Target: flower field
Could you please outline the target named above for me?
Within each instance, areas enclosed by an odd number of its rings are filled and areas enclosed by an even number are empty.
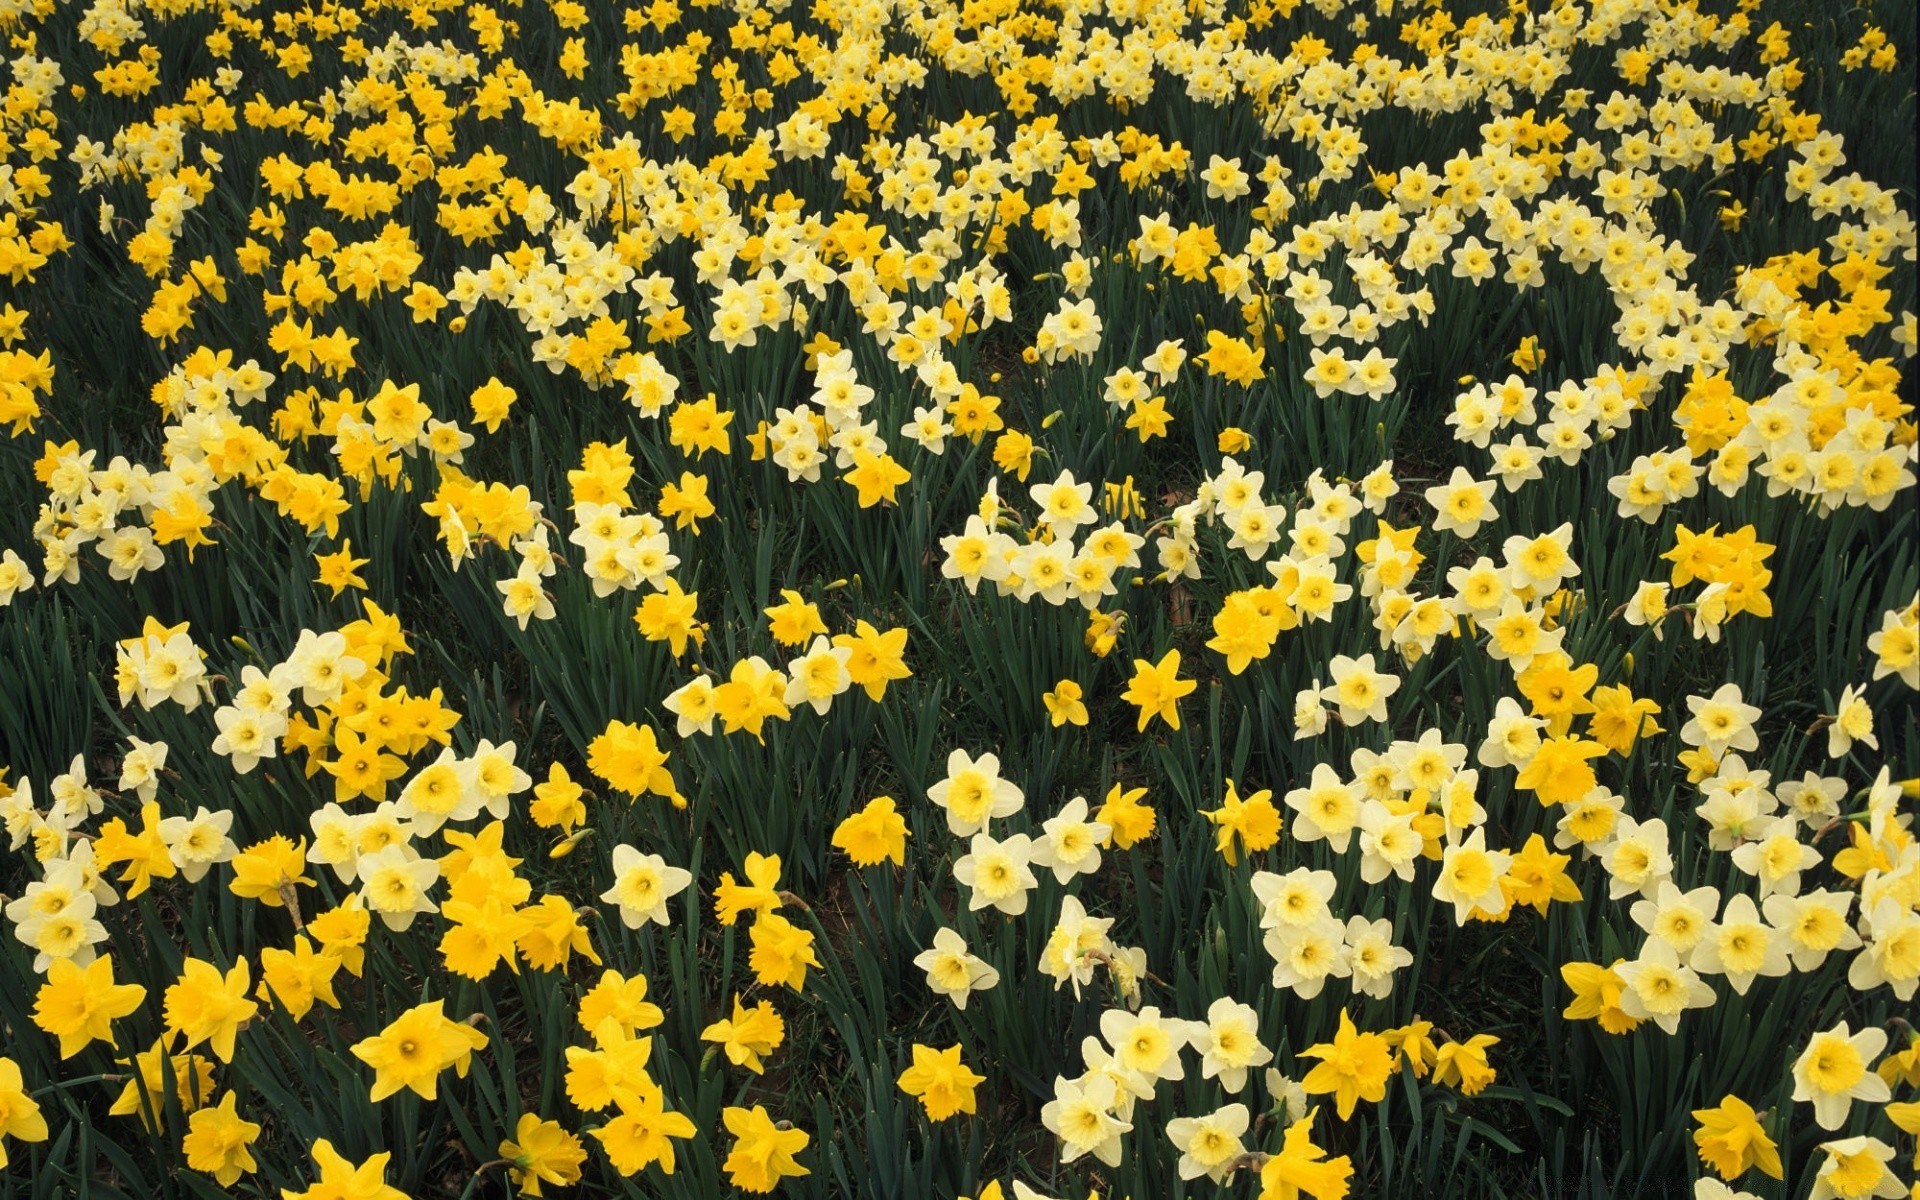
[[[0,149],[0,1197],[375,1199],[535,1196],[925,1200],[1920,1197],[1920,509],[1916,502],[1914,5],[1783,0],[0,0],[8,63]]]

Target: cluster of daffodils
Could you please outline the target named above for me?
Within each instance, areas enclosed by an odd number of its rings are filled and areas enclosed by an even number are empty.
[[[941,539],[946,558],[941,569],[945,578],[958,580],[974,593],[982,580],[991,581],[999,593],[1029,603],[1035,596],[1056,607],[1074,601],[1094,613],[1141,564],[1138,552],[1146,540],[1117,521],[1100,526],[1100,512],[1092,503],[1093,485],[1076,481],[1070,471],[1063,471],[1052,483],[1032,485],[1029,493],[1037,511],[1036,536],[1022,543],[1003,531],[1000,526],[1019,523],[1013,509],[989,491],[962,532]],[[1083,526],[1098,526],[1088,529],[1078,548],[1073,539]]]
[[[417,934],[419,917],[437,920],[438,953],[448,973],[483,982],[502,968],[566,973],[575,957],[600,964],[582,911],[557,894],[539,896],[501,845],[508,809],[538,807],[542,824],[568,830],[585,816],[582,789],[557,762],[540,785],[516,764],[516,745],[480,740],[469,755],[450,748],[410,769],[406,759],[447,738],[459,714],[387,686],[383,670],[407,645],[399,624],[370,604],[368,620],[323,635],[304,630],[293,654],[267,671],[245,666],[229,703],[213,711],[211,747],[243,775],[318,731],[334,729],[332,754],[309,768],[332,775],[333,798],[311,814],[311,839],[277,834],[242,848],[231,839],[232,810],[163,817],[155,795],[167,773],[168,745],[130,739],[117,785],[139,802],[139,828],[117,816],[98,822],[106,801],[81,762],[47,782],[44,808],[28,780],[8,786],[3,805],[13,850],[29,847],[42,872],[5,910],[14,938],[31,948],[42,977],[32,1018],[69,1059],[97,1041],[115,1042],[114,1024],[143,1011],[144,985],[117,983],[100,913],[173,878],[197,885],[217,866],[233,896],[291,914],[292,938],[224,968],[189,956],[164,993],[158,1037],[111,1112],[152,1122],[170,1088],[192,1120],[183,1144],[191,1166],[230,1184],[256,1166],[249,1150],[262,1126],[239,1118],[231,1090],[216,1104],[216,1066],[235,1063],[236,1043],[270,1006],[297,1022],[342,1005],[343,980],[363,977],[376,915],[391,936]],[[643,977],[606,970],[578,1007],[596,1049],[568,1051],[567,1096],[585,1112],[618,1112],[595,1131],[611,1165],[624,1174],[674,1162],[670,1139],[693,1136],[687,1117],[667,1110],[646,1071],[649,1030],[663,1020]],[[490,1045],[483,1014],[455,1021],[438,998],[407,1009],[350,1048],[371,1073],[367,1097],[375,1104],[404,1090],[435,1101],[444,1071],[465,1078],[474,1055]],[[763,979],[803,987],[813,936],[780,916],[779,861],[748,860],[749,886],[722,884],[722,919],[754,912],[752,963]],[[154,625],[121,647],[119,673],[129,697],[194,711],[214,688],[187,630]],[[669,921],[666,903],[692,881],[687,872],[622,844],[613,851],[614,886],[603,896],[630,928]],[[808,1138],[781,1129],[758,1107],[727,1112],[738,1141],[727,1168],[740,1187],[768,1192],[782,1175],[805,1174],[791,1156]],[[545,1171],[548,1183],[577,1181],[585,1154],[577,1135],[529,1113],[517,1136],[540,1141],[539,1168],[512,1151],[517,1173]],[[752,1066],[783,1039],[781,1020],[765,1002],[707,1030],[738,1061]],[[346,891],[337,907],[312,912],[313,867],[325,867]],[[640,746],[614,745],[604,769],[653,779]],[[33,1140],[35,1105],[9,1100],[7,1134]],[[322,1187],[342,1161],[323,1140],[312,1148]]]
[[[927,789],[928,799],[945,811],[949,833],[966,840],[967,852],[952,862],[952,879],[966,891],[968,911],[992,909],[1011,917],[1025,913],[1038,882],[1034,867],[1048,872],[1063,886],[1080,876],[1096,874],[1102,865],[1102,848],[1119,844],[1123,850],[1151,832],[1155,817],[1141,802],[1146,790],[1114,787],[1096,814],[1083,797],[1074,797],[1042,825],[1038,836],[1017,832],[994,838],[990,824],[1023,814],[1025,795],[1015,783],[1000,776],[1000,759],[990,752],[976,757],[957,749],[948,756],[947,775]],[[1145,965],[1144,950],[1118,948],[1107,934],[1114,921],[1090,916],[1076,895],[1066,895],[1060,916],[1041,951],[1038,967],[1060,987],[1071,981],[1077,994],[1104,965],[1120,992],[1137,997]],[[971,992],[990,988],[999,981],[998,971],[970,954],[958,933],[944,928],[936,936],[933,948],[919,960],[931,987],[963,1008]]]
[[[779,603],[766,609],[773,639],[796,653],[783,672],[757,654],[734,662],[724,683],[700,672],[662,699],[661,706],[675,716],[678,737],[712,736],[717,718],[725,735],[745,730],[762,740],[766,721],[791,721],[794,710],[804,706],[824,718],[837,697],[858,686],[874,704],[884,702],[889,683],[912,676],[905,660],[908,632],[904,627],[881,631],[862,618],[851,632],[829,636],[817,605],[789,588]],[[634,619],[647,639],[673,641],[676,655],[692,632],[697,595],[672,590],[643,600]]]
[[[573,1189],[1050,1199],[1035,1188],[1141,1197],[1198,1179],[1267,1200],[1544,1182],[1531,1160],[1595,1145],[1623,1178],[1692,1178],[1695,1200],[1744,1200],[1752,1172],[1813,1199],[1917,1196],[1920,932],[1915,350],[1908,12],[1884,0],[1808,18],[1783,0],[1116,0],[1095,4],[1014,0],[316,0],[0,0],[0,902],[8,1042],[0,1063],[0,1171],[57,1190],[247,1189],[297,1200]],[[1648,1137],[1639,1112],[1693,1114],[1694,1157]],[[1675,1068],[1695,1031],[1721,1047],[1763,1017],[1775,1035]],[[1458,1136],[1447,1180],[1395,1138]],[[1519,974],[1463,989],[1452,959]]]
[[[1722,975],[1733,992],[1744,996],[1756,979],[1818,970],[1831,954],[1846,958],[1848,985],[1864,993],[1884,986],[1904,1004],[1920,985],[1920,915],[1910,897],[1913,867],[1887,849],[1911,844],[1895,814],[1900,791],[1883,774],[1867,792],[1865,820],[1848,824],[1850,843],[1833,855],[1830,865],[1850,887],[1805,887],[1802,874],[1826,862],[1814,844],[1836,821],[1846,781],[1811,773],[1775,789],[1767,772],[1749,769],[1738,754],[1725,753],[1714,772],[1701,778],[1695,814],[1707,830],[1708,845],[1729,858],[1736,880],[1751,879],[1756,892],[1727,894],[1711,885],[1685,891],[1673,882],[1674,863],[1665,822],[1594,811],[1594,822],[1612,827],[1584,849],[1602,861],[1614,900],[1631,899],[1631,919],[1647,936],[1637,957],[1612,964],[1569,963],[1561,971],[1577,998],[1569,1014],[1601,1020],[1611,1031],[1625,1032],[1650,1019],[1672,1032],[1685,1009],[1714,1005],[1717,993],[1701,977]],[[1713,699],[1695,698],[1696,726],[1703,720],[1743,724],[1737,694]]]

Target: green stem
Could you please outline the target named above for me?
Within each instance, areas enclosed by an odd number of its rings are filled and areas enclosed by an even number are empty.
[[[515,1160],[503,1159],[488,1160],[477,1167],[460,1194],[459,1200],[469,1200],[476,1188],[489,1170],[496,1167],[514,1165]]]
[[[115,1073],[103,1073],[74,1078],[49,1084],[28,1094],[36,1098],[51,1092],[100,1081],[117,1082],[123,1081],[128,1077]]]

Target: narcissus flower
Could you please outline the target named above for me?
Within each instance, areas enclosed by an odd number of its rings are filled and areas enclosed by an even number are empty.
[[[827,634],[828,630],[816,605],[805,600],[799,591],[789,589],[781,589],[782,603],[768,607],[766,613],[770,623],[770,631],[776,642],[785,647],[796,647],[805,644],[809,638]]]
[[[969,909],[974,912],[991,906],[1010,916],[1017,916],[1026,911],[1030,891],[1038,885],[1031,869],[1031,838],[1024,833],[997,840],[982,832],[972,837],[967,853],[953,864],[954,879],[970,891]]]
[[[830,843],[845,854],[858,866],[869,868],[889,859],[897,866],[905,866],[906,843],[910,835],[904,817],[899,814],[895,801],[889,796],[880,796],[870,801],[860,810],[850,815],[836,827]]]
[[[395,843],[371,854],[361,855],[355,866],[361,882],[360,896],[368,909],[378,914],[389,929],[399,932],[409,929],[418,914],[439,911],[429,894],[442,875],[437,861],[420,857],[403,843]]]
[[[714,890],[716,917],[723,925],[732,926],[747,912],[762,916],[779,908],[782,902],[779,887],[782,865],[779,856],[749,852],[744,863],[745,884],[736,882],[732,872],[723,872],[720,883]]]
[[[1169,1139],[1181,1153],[1177,1168],[1182,1179],[1193,1179],[1205,1175],[1217,1183],[1227,1180],[1234,1163],[1245,1153],[1241,1137],[1248,1131],[1251,1115],[1246,1105],[1235,1102],[1202,1117],[1176,1118],[1167,1123],[1166,1132]]]
[[[1083,700],[1083,690],[1078,683],[1070,679],[1061,679],[1053,690],[1043,694],[1043,701],[1053,727],[1058,728],[1064,725],[1086,726],[1089,718],[1087,708]]]
[[[972,992],[992,989],[999,981],[999,970],[969,952],[966,941],[951,928],[942,927],[935,932],[931,947],[915,957],[914,964],[926,973],[928,986],[934,991],[951,999],[957,1009],[964,1010]]]
[[[1202,1055],[1202,1077],[1219,1078],[1222,1087],[1231,1093],[1237,1093],[1244,1087],[1249,1069],[1270,1063],[1274,1055],[1259,1039],[1258,1016],[1252,1006],[1238,1002],[1229,997],[1220,997],[1209,1006],[1205,1022],[1194,1022],[1190,1035],[1191,1043]]]
[[[706,1027],[701,1034],[701,1040],[718,1044],[735,1066],[744,1066],[755,1074],[764,1073],[763,1060],[783,1043],[785,1036],[784,1021],[769,1002],[761,1000],[751,1010],[745,1007],[736,994],[733,1001],[733,1016],[719,1020]]]
[[[296,1022],[303,1019],[317,1000],[338,1009],[339,1002],[333,990],[332,978],[344,963],[339,954],[316,952],[312,942],[305,934],[297,934],[291,951],[266,946],[261,952],[261,985],[255,994],[264,1001],[270,994]]]
[[[207,1042],[221,1062],[231,1062],[238,1028],[256,1014],[259,1006],[246,996],[251,982],[248,960],[242,957],[223,975],[215,965],[192,957],[184,961],[180,979],[166,990],[163,1004],[167,1030],[185,1036],[184,1049]]]
[[[1699,1126],[1693,1135],[1701,1160],[1712,1168],[1725,1180],[1734,1180],[1753,1167],[1776,1179],[1783,1178],[1784,1167],[1775,1143],[1768,1135],[1752,1107],[1736,1096],[1729,1094],[1715,1107],[1692,1111],[1692,1116]]]
[[[1890,1200],[1910,1194],[1907,1187],[1890,1168],[1894,1155],[1893,1147],[1873,1137],[1857,1136],[1821,1144],[1819,1150],[1825,1155],[1809,1196],[1811,1200],[1865,1200],[1870,1197]]]
[[[614,847],[611,857],[615,885],[599,897],[618,906],[623,923],[629,928],[637,929],[651,922],[666,926],[671,924],[666,903],[690,885],[693,876],[686,869],[668,865],[659,855],[641,853],[632,846],[622,844]]]
[[[398,1016],[379,1033],[352,1045],[352,1053],[376,1071],[369,1098],[376,1103],[407,1087],[429,1101],[437,1098],[437,1078],[445,1068],[457,1066],[464,1075],[464,1064],[474,1050],[486,1047],[488,1036],[473,1027],[445,1017],[440,1000],[419,1004]]]
[[[1606,755],[1607,746],[1572,735],[1545,739],[1520,771],[1514,786],[1534,793],[1543,806],[1565,805],[1581,799],[1598,785],[1598,777],[1589,763]]]
[[[1097,821],[1109,827],[1110,832],[1103,846],[1109,843],[1124,851],[1153,835],[1157,819],[1154,808],[1140,802],[1146,793],[1145,787],[1127,788],[1116,782],[1109,790],[1095,816]]]
[[[59,1040],[61,1059],[70,1058],[95,1040],[114,1041],[110,1022],[125,1018],[139,1008],[147,992],[139,983],[115,984],[113,957],[105,954],[83,968],[69,959],[58,959],[49,964],[46,981],[38,990],[33,1016],[34,1024]]]
[[[1082,1081],[1056,1077],[1054,1097],[1042,1107],[1041,1122],[1062,1141],[1061,1160],[1067,1163],[1089,1153],[1108,1166],[1117,1166],[1121,1157],[1122,1135],[1133,1129],[1131,1123],[1121,1119],[1114,1113],[1118,1104],[1117,1085],[1111,1075],[1097,1074]]]
[[[586,1152],[579,1138],[555,1121],[543,1119],[534,1113],[523,1113],[516,1124],[514,1137],[499,1143],[498,1154],[510,1163],[509,1176],[524,1196],[542,1196],[542,1183],[565,1187],[579,1182]]]
[[[960,1113],[972,1114],[975,1110],[975,1089],[986,1077],[971,1070],[961,1060],[962,1047],[957,1044],[944,1050],[917,1044],[912,1047],[912,1064],[899,1075],[897,1082],[902,1091],[921,1100],[930,1120],[941,1121]]]
[[[134,1077],[128,1080],[108,1110],[110,1115],[136,1117],[145,1125],[151,1116],[165,1113],[169,1090],[184,1112],[192,1112],[210,1099],[216,1087],[211,1060],[197,1054],[168,1054],[168,1048],[174,1035],[170,1032],[163,1035],[150,1050],[137,1053],[130,1059],[116,1059],[117,1064],[134,1069]]]
[[[1673,948],[1665,942],[1651,939],[1643,945],[1638,958],[1617,963],[1612,970],[1625,985],[1619,999],[1620,1011],[1637,1020],[1653,1019],[1669,1035],[1676,1031],[1682,1013],[1688,1009],[1710,1007],[1715,1001],[1715,992],[1693,970],[1681,964]]]
[[[1432,890],[1435,898],[1454,906],[1456,922],[1464,925],[1475,910],[1498,911],[1506,905],[1500,882],[1511,865],[1512,856],[1506,852],[1486,849],[1485,829],[1477,827],[1463,842],[1444,848],[1441,868]]]
[[[1349,1118],[1360,1099],[1376,1103],[1384,1098],[1386,1081],[1392,1070],[1392,1056],[1385,1039],[1376,1034],[1359,1032],[1343,1009],[1339,1017],[1339,1027],[1332,1042],[1313,1045],[1300,1052],[1301,1056],[1321,1060],[1300,1082],[1309,1095],[1333,1095],[1341,1119]]]
[[[1260,1173],[1262,1200],[1295,1200],[1303,1194],[1317,1200],[1342,1200],[1348,1193],[1353,1168],[1347,1155],[1327,1159],[1324,1150],[1312,1142],[1312,1131],[1316,1110],[1309,1110],[1302,1118],[1287,1127],[1281,1151],[1262,1165]]]
[[[1794,1102],[1811,1102],[1816,1122],[1825,1130],[1841,1129],[1855,1099],[1870,1103],[1884,1103],[1892,1097],[1887,1082],[1867,1068],[1887,1045],[1887,1035],[1884,1030],[1868,1028],[1851,1034],[1846,1020],[1832,1029],[1815,1034],[1793,1064]]]
[[[385,1183],[385,1170],[391,1156],[389,1152],[379,1152],[357,1165],[343,1158],[325,1138],[313,1143],[311,1154],[320,1175],[310,1187],[298,1192],[282,1189],[283,1200],[409,1200],[405,1193]]]
[[[1342,655],[1333,656],[1329,668],[1333,682],[1320,693],[1325,700],[1338,706],[1338,714],[1343,725],[1351,726],[1369,722],[1385,722],[1388,716],[1387,701],[1399,690],[1400,678],[1374,670],[1374,655],[1368,654],[1355,659]]]
[[[1593,963],[1572,962],[1561,965],[1560,972],[1563,980],[1574,993],[1574,1000],[1562,1013],[1569,1019],[1596,1019],[1605,1031],[1616,1035],[1630,1032],[1640,1024],[1642,1019],[1631,1016],[1621,1006],[1621,999],[1627,985],[1616,969],[1604,967]]]
[[[587,768],[610,785],[634,798],[650,793],[664,797],[680,806],[684,805],[667,765],[669,753],[659,745],[652,726],[613,721],[588,746]]]
[[[870,699],[877,703],[884,699],[888,683],[912,677],[912,673],[903,660],[909,632],[903,627],[882,632],[865,620],[859,620],[853,634],[838,634],[833,639],[833,646],[851,651],[845,665],[853,684],[865,689]]]
[[[807,969],[822,966],[813,951],[814,934],[794,925],[778,912],[770,912],[757,918],[750,932],[749,965],[762,985],[771,986],[783,983],[797,992],[804,990]]]
[[[1196,689],[1197,681],[1179,678],[1178,674],[1181,658],[1179,650],[1169,650],[1156,664],[1142,658],[1133,661],[1134,673],[1121,697],[1139,709],[1137,732],[1144,732],[1152,719],[1157,716],[1175,730],[1180,728],[1178,701]]]
[[[1221,807],[1214,810],[1202,810],[1201,815],[1216,827],[1216,848],[1229,866],[1236,865],[1241,849],[1251,854],[1267,850],[1278,842],[1283,821],[1272,801],[1271,789],[1262,789],[1242,799],[1233,780],[1228,780]]]
[[[615,1117],[591,1132],[601,1144],[614,1168],[624,1176],[630,1176],[657,1162],[662,1173],[671,1176],[675,1170],[676,1160],[672,1139],[690,1139],[698,1131],[686,1114],[664,1110],[664,1095],[657,1086],[644,1088],[620,1098]]]
[[[543,828],[557,828],[563,833],[569,833],[586,818],[586,807],[582,800],[585,791],[571,776],[564,764],[557,761],[550,764],[547,781],[533,785],[534,799],[528,806],[529,816]]]
[[[188,1116],[188,1131],[183,1137],[182,1146],[189,1168],[212,1175],[222,1186],[230,1188],[244,1174],[255,1170],[257,1166],[250,1149],[262,1129],[259,1124],[241,1119],[235,1110],[236,1095],[229,1091],[217,1106],[195,1110]]]
[[[269,907],[282,907],[298,886],[313,887],[316,881],[304,874],[307,850],[305,838],[297,842],[283,835],[275,835],[241,850],[231,861],[233,877],[228,886],[234,895],[246,899],[255,899]]]
[[[783,1178],[809,1175],[811,1171],[798,1163],[795,1156],[806,1148],[810,1139],[806,1132],[774,1120],[763,1106],[756,1105],[749,1109],[728,1106],[723,1112],[723,1125],[736,1140],[723,1164],[732,1185],[752,1193],[772,1192]]]
[[[1475,1096],[1496,1078],[1495,1069],[1489,1064],[1486,1051],[1501,1040],[1494,1035],[1478,1034],[1463,1042],[1447,1041],[1438,1046],[1432,1076],[1435,1083],[1456,1087],[1466,1096]]]
[[[986,830],[990,821],[1006,817],[1020,810],[1025,796],[1016,784],[1000,776],[1000,762],[997,754],[985,753],[975,757],[957,748],[948,755],[947,776],[927,789],[928,798],[946,811],[949,830],[955,837],[969,837]]]
[[[8,1165],[6,1138],[27,1142],[40,1142],[48,1139],[48,1127],[37,1102],[26,1091],[21,1070],[12,1058],[0,1057],[0,1169]]]

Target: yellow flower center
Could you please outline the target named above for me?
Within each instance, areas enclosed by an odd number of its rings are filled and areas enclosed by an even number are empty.
[[[1864,1075],[1865,1067],[1860,1055],[1849,1041],[1832,1034],[1822,1034],[1814,1040],[1812,1051],[1807,1061],[1806,1074],[1808,1080],[1816,1089],[1829,1094],[1844,1093],[1853,1087]]]

